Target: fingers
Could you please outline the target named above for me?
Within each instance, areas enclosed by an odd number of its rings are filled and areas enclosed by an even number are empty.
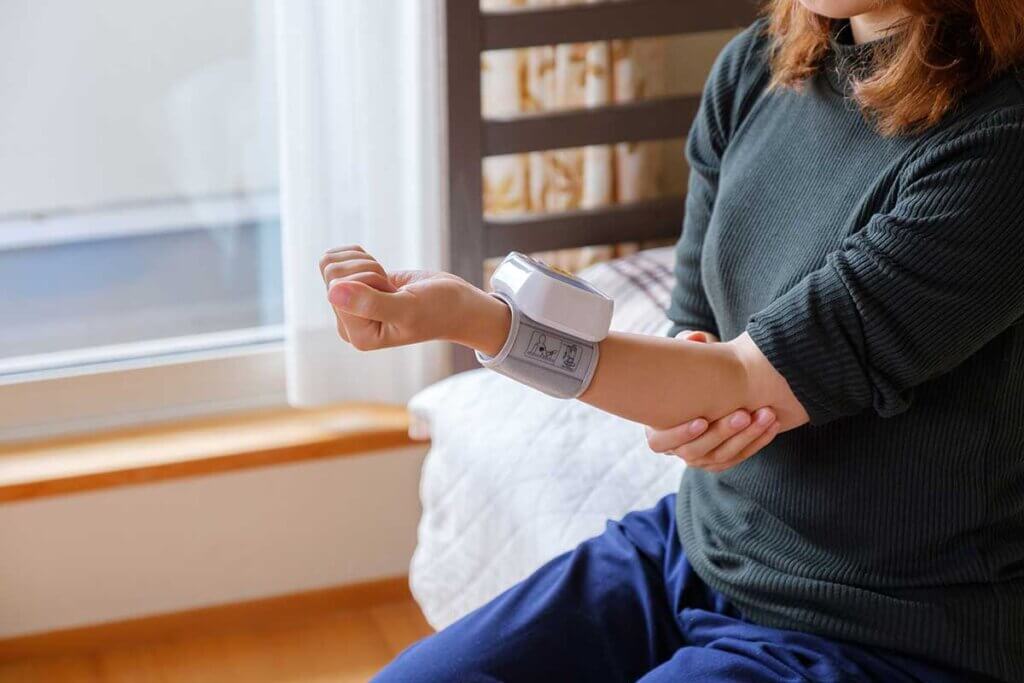
[[[333,280],[338,279],[359,272],[378,272],[386,278],[387,273],[377,260],[358,245],[350,245],[329,250],[320,258],[319,266],[325,284],[329,284]]]
[[[375,273],[381,276],[387,282],[387,274],[383,267],[377,262],[371,259],[352,259],[343,261],[329,263],[323,270],[323,276],[325,284],[360,273]],[[392,289],[388,283],[388,288]]]
[[[685,330],[677,334],[674,338],[701,343],[708,343],[707,333],[699,331]]]
[[[363,271],[345,277],[343,280],[353,282],[361,282],[376,290],[389,292],[394,291],[387,275],[381,273],[376,271]]]
[[[356,251],[366,253],[362,246],[358,245],[346,245],[332,248],[327,250],[324,254],[330,254],[348,251]]]
[[[699,418],[666,430],[656,430],[650,427],[645,427],[649,448],[656,453],[668,452],[695,439],[705,432],[709,426],[707,421],[702,418]]]
[[[751,449],[758,441],[777,421],[774,411],[763,407],[752,415],[744,411],[738,411],[715,422],[707,432],[697,439],[673,450],[691,466],[717,471],[730,467],[741,461],[740,455],[748,457],[760,448]]]
[[[739,434],[751,424],[751,416],[747,411],[739,410],[714,422],[705,432],[696,438],[682,443],[677,443],[669,449],[689,463],[693,464],[707,457],[710,453],[724,444],[728,439]]]
[[[329,288],[332,282],[344,279],[361,282],[380,291],[392,292],[397,291],[383,267],[359,245],[346,245],[328,250],[320,259],[319,265],[324,284]],[[337,323],[337,332],[343,340],[351,342],[353,336],[351,328],[358,328],[357,336],[364,337],[373,331],[367,321],[356,319],[334,306]]]
[[[319,269],[323,275],[324,271],[328,265],[334,262],[342,260],[346,260],[346,254],[348,258],[367,258],[367,255],[363,248],[357,245],[350,245],[331,249],[325,252],[319,261]]]
[[[655,451],[671,453],[680,457],[691,466],[717,471],[731,467],[757,452],[778,433],[777,419],[774,411],[763,407],[752,415],[744,410],[737,411],[707,426],[706,421],[695,420],[668,430],[647,430],[648,445]]]
[[[352,280],[341,280],[329,289],[328,296],[337,318],[337,328],[339,336],[358,350],[371,350],[383,347],[381,322],[353,315],[337,304],[335,300],[340,299],[338,284],[345,283],[352,288],[364,288],[372,291],[372,285],[354,278],[369,279],[380,276],[375,273],[355,275]]]
[[[339,335],[344,341],[349,342],[350,338],[347,327],[354,326],[366,325],[368,321],[348,314],[336,307],[332,307],[336,315],[337,323],[337,330]],[[348,277],[349,280],[362,282],[372,288],[384,291],[388,291],[389,282],[387,278],[376,272],[361,272]]]
[[[716,336],[710,333],[702,331],[685,330],[676,334],[674,338],[701,343],[716,343],[720,340]]]
[[[776,420],[774,412],[763,407],[745,420],[747,426],[734,435],[729,437],[717,446],[711,449],[701,458],[695,458],[694,466],[705,468],[719,467],[730,463],[736,465],[739,461],[739,456],[748,451],[749,447],[765,434]]]
[[[358,273],[369,272],[379,274],[383,280],[382,288],[386,291],[395,291],[395,288],[388,279],[387,273],[381,264],[371,257],[362,252],[348,251],[325,255],[321,265],[321,272],[325,285],[329,285],[333,281],[349,277]]]

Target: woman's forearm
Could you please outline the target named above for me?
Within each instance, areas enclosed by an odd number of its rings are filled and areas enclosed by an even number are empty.
[[[712,421],[739,409],[755,410],[767,406],[775,409],[782,429],[790,429],[807,421],[807,416],[784,379],[768,362],[746,334],[728,343],[704,344],[677,339],[612,332],[600,345],[600,357],[593,381],[580,399],[610,413],[657,428],[671,427],[699,417]],[[510,317],[506,306],[492,297],[474,298],[465,318],[475,322],[464,338],[452,339],[492,355],[498,352],[509,332]]]
[[[601,343],[599,362],[592,383],[580,399],[605,411],[657,428],[666,428],[700,417],[713,421],[739,408],[754,409],[761,406],[751,394],[751,386],[746,369],[734,347],[728,344],[704,344],[666,338],[613,332]]]

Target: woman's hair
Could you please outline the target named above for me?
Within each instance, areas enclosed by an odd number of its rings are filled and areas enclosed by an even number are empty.
[[[890,0],[903,6],[910,14],[894,28],[898,38],[880,43],[869,69],[853,83],[853,95],[864,113],[873,120],[880,133],[890,136],[921,131],[934,125],[953,108],[971,87],[989,80],[1024,61],[1024,0]],[[835,21],[807,10],[799,0],[767,0],[768,30],[772,44],[772,87],[798,88],[818,71],[827,52]]]

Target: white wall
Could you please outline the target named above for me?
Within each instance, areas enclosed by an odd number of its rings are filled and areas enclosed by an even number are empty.
[[[407,573],[420,512],[418,484],[423,448],[413,448],[385,453],[318,461],[102,491],[0,506],[0,638],[4,637],[270,596]]]
[[[218,193],[276,187],[272,36],[269,0],[175,0],[171,2],[124,0],[1,0],[0,13],[0,217],[21,212],[86,208],[147,198]]]

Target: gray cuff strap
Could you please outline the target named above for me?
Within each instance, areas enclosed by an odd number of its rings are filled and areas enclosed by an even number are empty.
[[[554,330],[535,321],[522,314],[510,298],[500,293],[491,294],[510,307],[512,314],[509,336],[499,353],[493,357],[477,352],[476,356],[481,365],[545,393],[558,398],[576,398],[586,390],[592,379],[598,363],[599,351],[598,343],[585,341]]]

